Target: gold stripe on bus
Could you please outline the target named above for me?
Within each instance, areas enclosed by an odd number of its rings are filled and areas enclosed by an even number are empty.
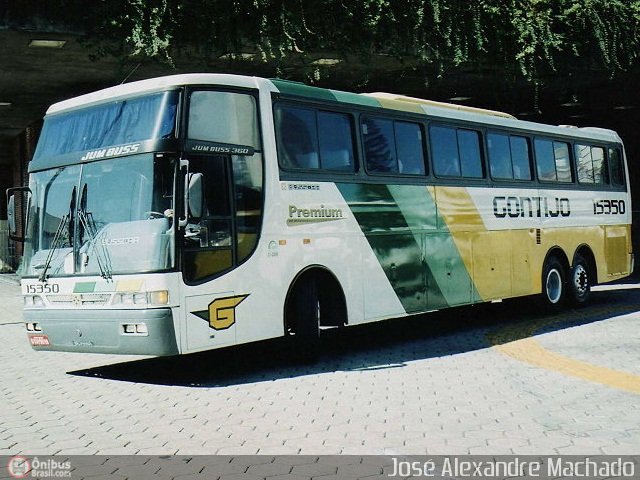
[[[435,193],[439,217],[444,221],[448,230],[452,237],[467,271],[472,280],[479,295],[483,301],[492,298],[490,290],[492,280],[474,271],[474,262],[473,241],[478,232],[486,232],[486,227],[473,201],[466,188],[462,187],[435,187]]]
[[[390,108],[401,109],[397,105],[397,103],[403,103],[422,105],[426,107],[434,107],[456,111],[467,112],[477,114],[493,116],[511,119],[517,119],[513,115],[499,111],[442,102],[401,95],[394,94],[390,93],[376,92],[377,93],[363,94],[374,98],[381,103],[391,101],[398,102],[390,104]],[[418,113],[424,113],[421,109]]]
[[[143,282],[142,280],[118,280],[116,287],[116,292],[136,292],[141,291]]]
[[[363,94],[373,98],[380,103],[381,107],[400,111],[404,111],[424,115],[425,113],[424,109],[418,104],[399,100],[394,98],[390,98],[382,96],[378,96],[375,94]]]
[[[541,224],[532,224],[530,228],[488,231],[470,194],[465,187],[430,187],[429,192],[437,198],[438,213],[451,235],[478,293],[483,300],[490,300],[539,293],[542,287],[541,277],[544,261],[549,251],[557,247],[564,252],[568,265],[572,263],[574,255],[581,246],[586,245],[592,252],[596,260],[598,282],[607,282],[628,274],[630,267],[627,255],[626,261],[619,260],[630,247],[630,226],[626,225],[540,228]]]

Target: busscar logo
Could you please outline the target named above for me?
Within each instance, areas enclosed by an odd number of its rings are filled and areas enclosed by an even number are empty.
[[[244,295],[240,295],[220,298],[216,299],[209,304],[207,310],[191,312],[194,315],[208,322],[210,327],[215,330],[224,330],[229,328],[236,322],[236,307],[250,295],[245,293]]]
[[[131,245],[140,243],[140,236],[135,236],[133,237],[111,238],[101,238],[99,243],[103,245],[111,246],[112,245]]]

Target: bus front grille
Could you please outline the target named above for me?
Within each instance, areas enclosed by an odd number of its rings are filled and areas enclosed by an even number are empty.
[[[93,305],[99,306],[106,305],[111,301],[111,294],[107,293],[84,293],[82,294],[60,295],[47,295],[47,301],[53,305],[74,305],[76,306]]]

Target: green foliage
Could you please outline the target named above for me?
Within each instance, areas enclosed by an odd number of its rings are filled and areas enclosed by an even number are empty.
[[[124,18],[128,21],[130,33],[126,38],[126,42],[131,46],[133,55],[138,55],[142,54],[149,57],[163,57],[170,61],[168,52],[172,36],[167,25],[171,20],[168,9],[167,0],[161,0],[157,2],[152,2],[145,0],[130,0],[128,3],[130,13]]]
[[[38,16],[82,27],[98,49],[98,53],[158,59],[169,62],[180,53],[187,51],[208,62],[221,57],[243,59],[243,54],[254,53],[259,61],[274,66],[276,70],[287,64],[311,65],[313,58],[323,54],[339,55],[346,60],[356,58],[365,64],[377,55],[385,55],[427,72],[443,75],[457,68],[476,69],[490,68],[503,70],[506,74],[536,82],[548,75],[585,71],[596,69],[613,74],[637,66],[640,49],[640,0],[362,0],[355,2],[340,0],[92,0],[50,0],[41,5],[25,0],[14,0],[0,15],[7,22]],[[317,77],[320,67],[316,67],[313,74]]]

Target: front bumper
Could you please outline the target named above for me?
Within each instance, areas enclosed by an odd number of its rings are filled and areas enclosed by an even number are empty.
[[[133,354],[161,356],[179,354],[171,310],[167,308],[161,309],[127,310],[68,310],[30,309],[24,310],[23,318],[26,323],[36,323],[41,331],[27,333],[32,346],[36,350],[118,354]],[[146,325],[146,334],[126,334],[124,325]]]

